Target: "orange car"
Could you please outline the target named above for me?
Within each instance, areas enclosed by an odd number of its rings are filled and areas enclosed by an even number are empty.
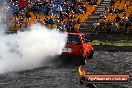
[[[90,40],[88,35],[81,33],[68,33],[68,37],[67,42],[65,46],[62,51],[62,55],[66,55],[75,56],[79,57],[79,60],[81,65],[85,65],[86,63],[86,59],[92,59],[93,55],[94,54],[92,45],[91,40]]]

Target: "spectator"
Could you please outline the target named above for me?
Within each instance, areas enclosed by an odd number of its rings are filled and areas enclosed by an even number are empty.
[[[42,14],[43,13],[43,9],[44,8],[40,7],[38,9],[38,14]]]
[[[49,24],[51,24],[51,30],[54,23],[55,25],[55,22],[53,18],[52,17],[51,15],[50,18],[48,21]]]
[[[100,28],[100,30],[104,30],[105,26],[105,24],[104,20],[102,20],[99,26]]]
[[[117,28],[117,23],[114,21],[112,24],[112,32],[116,33],[118,29]]]
[[[125,28],[127,31],[128,33],[131,29],[131,25],[132,27],[131,22],[132,21],[128,20],[125,22]]]
[[[27,19],[28,19],[32,16],[28,13],[30,12],[26,12],[25,14]]]
[[[37,13],[37,9],[35,5],[32,9],[34,15],[38,14]]]
[[[110,2],[110,7],[114,6],[114,2],[116,1],[112,0]]]
[[[71,32],[75,32],[74,28],[75,24],[75,20],[73,18],[70,22],[70,26]]]
[[[128,18],[129,21],[132,22],[132,11]]]
[[[115,17],[115,22],[119,22],[121,19],[117,13],[116,19]]]
[[[52,17],[53,15],[53,13],[52,8],[48,13],[48,15]]]
[[[77,22],[77,23],[79,26],[80,27],[81,22],[80,17],[78,17]]]
[[[15,27],[16,29],[16,24],[20,23],[19,22],[17,16],[15,19]]]
[[[70,26],[70,21],[68,19],[67,23],[66,28],[67,26],[67,31],[70,32],[71,31]]]
[[[108,13],[108,7],[106,5],[105,8],[104,12]]]
[[[119,9],[117,7],[114,12],[116,14],[120,13],[119,12]]]
[[[97,3],[97,1],[95,0],[91,0],[91,4],[90,2],[91,5],[96,5]]]
[[[85,5],[82,5],[81,8],[86,14],[86,11],[87,9]]]
[[[75,9],[75,8],[74,4],[71,4],[70,7],[70,11],[74,11]]]
[[[84,12],[80,7],[78,13],[83,14]]]
[[[19,5],[19,8],[20,10],[24,8],[28,5],[28,2],[25,0],[21,0],[18,5]]]
[[[112,25],[110,21],[108,19],[108,22],[106,24],[106,28],[105,28],[108,34],[109,33],[111,32],[111,27]]]
[[[95,21],[97,22],[93,23],[94,30],[93,31],[97,29],[100,24],[99,24],[97,20]]]
[[[124,8],[120,10],[119,9],[119,13],[127,14],[126,13]]]
[[[124,30],[125,25],[124,24],[123,20],[122,19],[119,23],[119,27],[120,31]]]
[[[24,21],[23,17],[20,17],[19,24],[20,22],[20,28],[21,28]]]
[[[20,17],[19,23],[22,24],[24,20],[23,17]]]
[[[38,18],[38,23],[43,23],[41,18]]]
[[[48,23],[48,20],[47,16],[44,20],[44,23],[47,27]]]
[[[67,32],[67,21],[64,21],[63,25],[62,26],[63,31],[64,29],[64,32]]]
[[[113,14],[113,10],[114,12],[113,7],[112,5],[109,9],[109,13]]]
[[[57,29],[59,29],[59,31],[62,31],[62,24],[59,20],[57,23]]]
[[[51,10],[49,4],[46,4],[45,7],[44,12],[45,10],[45,15],[48,15],[48,12]]]
[[[99,17],[99,19],[106,19],[106,15],[103,11],[102,13]]]
[[[128,18],[124,15],[122,19],[124,22],[128,20]]]
[[[59,5],[56,10],[59,14],[62,12],[62,8],[61,5]]]

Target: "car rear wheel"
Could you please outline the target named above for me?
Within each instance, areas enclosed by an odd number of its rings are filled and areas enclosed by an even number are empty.
[[[80,62],[80,65],[86,65],[87,61],[85,58],[82,58]]]
[[[93,49],[88,57],[88,59],[92,59],[93,57],[94,52]]]

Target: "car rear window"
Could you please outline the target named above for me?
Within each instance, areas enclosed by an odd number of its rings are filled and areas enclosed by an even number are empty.
[[[68,34],[68,37],[67,44],[81,44],[80,38],[79,35]]]

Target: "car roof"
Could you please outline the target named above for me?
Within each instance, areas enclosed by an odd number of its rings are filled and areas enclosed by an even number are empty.
[[[78,35],[78,36],[83,35],[87,35],[83,33],[75,33],[67,32],[67,34]]]

